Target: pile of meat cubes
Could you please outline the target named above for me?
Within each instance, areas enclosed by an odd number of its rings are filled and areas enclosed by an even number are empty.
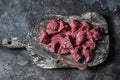
[[[103,30],[103,29],[97,26],[96,26],[93,28],[90,27],[90,24],[84,21],[80,23],[78,20],[72,20],[68,23],[67,23],[62,20],[58,18],[56,19],[51,19],[49,22],[45,31],[41,31],[40,36],[40,43],[42,43],[48,45],[50,50],[52,51],[50,52],[55,52],[57,54],[71,54],[72,58],[76,61],[80,61],[80,60],[85,58],[86,62],[90,62],[93,58],[93,50],[95,50],[96,46],[96,41],[100,40],[102,37],[104,31]]]

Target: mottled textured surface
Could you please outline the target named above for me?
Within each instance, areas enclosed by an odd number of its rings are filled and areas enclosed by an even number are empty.
[[[120,58],[119,60],[120,55],[120,51],[119,49],[120,45],[119,40],[120,42],[120,36],[119,38],[120,32],[120,22],[119,24],[120,18],[120,1],[118,0],[68,0],[0,0],[0,41],[5,37],[12,37],[19,36],[19,38],[24,38],[29,28],[30,27],[35,25],[39,21],[40,17],[45,15],[48,14],[80,14],[84,12],[93,11],[95,11],[103,15],[106,19],[108,23],[109,28],[110,40],[110,55],[108,59],[102,64],[98,66],[82,71],[75,69],[69,69],[51,70],[47,70],[41,69],[33,65],[29,59],[23,54],[23,50],[11,50],[5,49],[1,47],[0,50],[0,80],[120,80]]]
[[[54,15],[56,14],[47,15],[43,17],[40,18],[40,21],[38,25],[34,27],[31,28],[31,32],[30,33],[29,31],[28,37],[29,35],[28,39],[29,43],[28,44],[40,50],[39,52],[42,52],[38,54],[41,55],[41,53],[45,55],[43,56],[47,56],[44,54],[48,52],[44,51],[43,45],[41,46],[39,42],[39,35],[37,34],[41,33],[39,32],[46,28],[47,25],[50,19],[55,18],[59,18],[65,21],[66,22],[71,22],[69,21],[75,19],[81,21],[85,21],[89,22],[92,26],[90,27],[95,27],[96,25],[102,27],[104,29],[105,33],[106,34],[108,33],[108,28],[106,20],[102,17],[104,16],[97,14],[99,13],[91,12],[85,12],[87,13],[83,13],[80,15],[81,14],[77,15]],[[105,61],[107,57],[109,54],[109,35],[106,35],[105,35],[103,39],[99,41],[98,42],[97,46],[94,52],[93,51],[94,57],[93,61],[90,62],[86,65],[91,66],[95,66]],[[53,59],[51,60],[53,63],[52,62],[51,67],[49,64],[49,68],[50,66],[51,68],[53,64],[55,66],[52,68],[57,68],[69,66],[67,65],[58,63],[54,63],[56,62],[56,58],[54,61]],[[38,60],[36,64],[37,64],[41,65],[38,67],[41,67],[42,65],[43,69],[46,65],[47,67],[49,63],[50,63],[50,59],[48,57],[47,61],[48,59],[48,62],[44,60],[43,61],[45,62],[48,64],[43,66],[43,63],[43,62],[42,63],[40,62],[41,60],[39,62]],[[71,55],[64,55],[66,56],[71,59],[72,59]],[[83,60],[83,63],[86,64],[85,60]],[[47,54],[52,54],[48,51],[49,53]],[[32,52],[35,50],[31,50]],[[31,33],[31,35],[29,34]]]

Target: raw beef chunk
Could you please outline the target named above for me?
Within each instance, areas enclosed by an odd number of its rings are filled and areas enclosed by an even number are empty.
[[[84,56],[81,54],[82,48],[80,47],[76,47],[76,48],[70,51],[73,59],[76,61],[78,61]]]
[[[76,45],[80,45],[85,41],[86,37],[86,33],[82,31],[79,31],[76,35]]]
[[[61,20],[60,19],[59,25],[60,23],[59,27],[58,32],[60,32],[64,30],[68,30],[69,28],[70,27],[66,24]]]
[[[50,39],[47,33],[48,32],[42,31],[41,30],[40,41],[40,42],[46,44],[50,43]]]
[[[87,46],[83,46],[82,54],[85,56],[86,62],[90,62],[92,59],[92,50],[90,50]]]
[[[88,23],[86,22],[82,22],[80,26],[79,30],[87,32],[90,30],[90,27]]]
[[[58,51],[58,54],[69,54],[70,52],[70,50],[66,48],[62,48],[64,47],[62,46],[61,45]]]
[[[73,49],[73,46],[71,42],[70,36],[67,36],[65,37],[60,40],[60,44],[63,48],[72,49]]]
[[[79,28],[80,22],[77,20],[71,20],[69,24],[70,24],[71,28],[72,33],[73,32],[75,31]]]
[[[47,29],[54,30],[52,31],[57,31],[59,27],[59,23],[60,19],[51,19],[48,24],[47,27]]]
[[[102,38],[103,31],[104,30],[99,27],[97,27],[93,28],[93,29],[89,31],[91,35],[94,40],[98,40]]]
[[[51,51],[54,52],[58,53],[57,52],[60,46],[59,42],[55,41],[57,42],[52,41],[48,46],[49,46]]]

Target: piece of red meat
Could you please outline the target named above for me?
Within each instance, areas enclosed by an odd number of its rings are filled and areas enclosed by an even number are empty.
[[[60,34],[59,34],[52,36],[51,40],[52,42],[47,46],[49,46],[51,51],[54,52],[56,52],[57,53],[60,46],[60,39],[63,38]]]
[[[82,50],[82,48],[80,47],[75,47],[75,49],[70,50],[72,58],[76,61],[78,62],[81,58],[82,59],[83,56],[81,52]]]
[[[64,34],[67,36],[70,36],[72,33],[72,31],[68,31]]]
[[[67,36],[70,36],[74,38],[76,38],[76,36],[79,31],[78,30],[74,32],[70,31],[68,31],[64,34]]]
[[[50,39],[47,33],[48,32],[42,31],[41,30],[40,38],[40,42],[46,44],[50,43]]]
[[[52,35],[51,41],[58,42],[60,42],[60,39],[64,37],[61,36],[61,34],[57,34],[53,36]]]
[[[86,33],[87,35],[87,39],[90,40],[88,39],[93,39],[92,34],[90,32],[90,31]]]
[[[46,29],[46,31],[48,34],[49,35],[53,35],[58,33],[59,32],[54,30],[48,29]]]
[[[90,50],[94,50],[96,46],[96,42],[91,39],[87,41],[86,41],[84,45],[88,47]]]
[[[71,33],[71,35],[74,39],[75,38],[77,37],[79,33],[78,34],[79,30],[78,30],[73,33]]]
[[[96,28],[91,29],[89,32],[94,40],[98,40],[102,38],[103,30],[103,29],[99,27],[94,27]]]
[[[83,47],[82,53],[85,57],[86,62],[90,62],[92,59],[92,49],[91,51],[88,47],[84,46]]]
[[[86,33],[83,31],[78,31],[78,33],[76,35],[76,45],[78,45],[78,46],[82,44],[86,39]]]
[[[60,33],[62,36],[63,37],[65,37],[67,32],[69,32],[70,29],[68,28],[63,29]]]
[[[70,52],[70,50],[66,48],[62,48],[64,47],[62,46],[61,45],[57,53],[60,54],[69,54]]]
[[[69,23],[69,24],[71,28],[72,33],[73,32],[77,30],[79,28],[80,22],[77,20],[71,20]]]
[[[88,23],[84,21],[84,22],[81,23],[80,26],[79,30],[82,31],[88,32],[90,29],[90,27]]]
[[[73,49],[72,41],[71,40],[70,36],[66,36],[63,38],[61,38],[60,43],[61,47],[62,46],[64,47],[62,48]]]
[[[92,28],[102,34],[104,33],[104,32],[103,28],[100,28],[99,26],[95,26],[97,27]]]
[[[47,29],[55,31],[57,31],[59,27],[59,23],[60,19],[51,19],[48,24],[47,27]]]
[[[48,45],[51,51],[57,53],[58,50],[60,46],[60,43],[56,41],[57,42],[53,41]]]
[[[64,30],[68,30],[69,28],[69,27],[66,23],[61,20],[59,22],[59,27],[58,32],[60,32]]]

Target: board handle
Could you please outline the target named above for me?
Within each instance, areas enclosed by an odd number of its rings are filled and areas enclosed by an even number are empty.
[[[23,42],[16,37],[11,37],[13,38],[4,38],[2,41],[2,46],[8,48],[19,48],[23,49],[27,46],[23,43],[21,43]]]

